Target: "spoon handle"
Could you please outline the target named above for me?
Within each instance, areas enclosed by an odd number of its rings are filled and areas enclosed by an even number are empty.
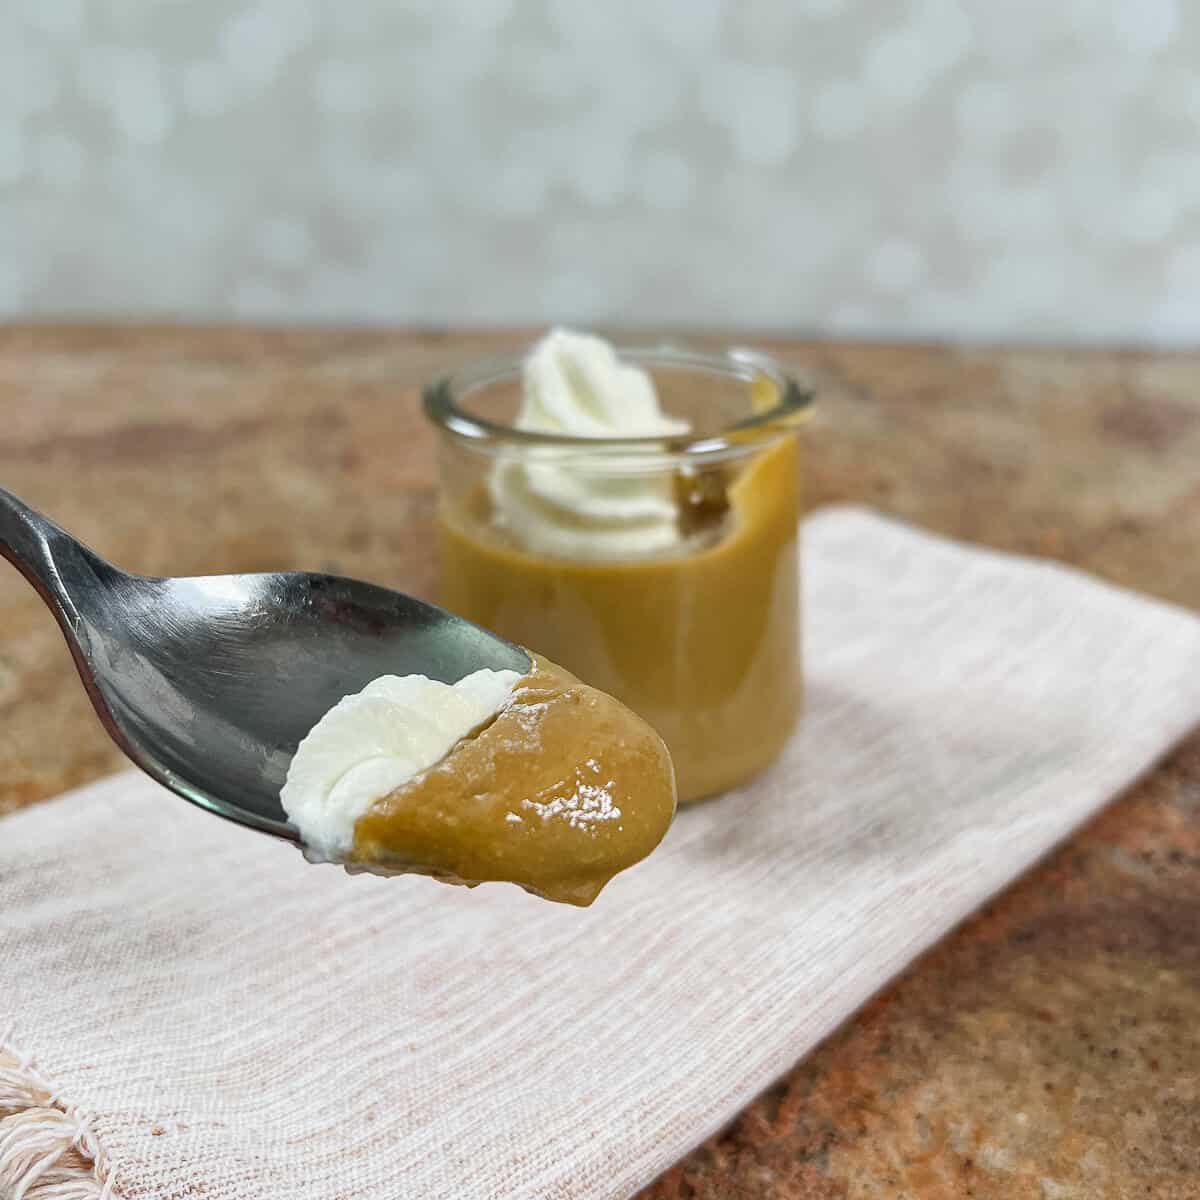
[[[47,518],[4,489],[0,487],[0,554],[18,568],[67,626],[74,629],[79,618],[68,588],[69,578],[64,578],[87,552],[81,544]]]

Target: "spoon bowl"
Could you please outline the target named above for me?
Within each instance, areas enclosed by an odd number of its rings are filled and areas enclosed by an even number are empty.
[[[216,814],[279,837],[299,841],[278,798],[296,745],[334,704],[382,674],[421,674],[449,683],[481,668],[527,672],[532,665],[526,651],[436,606],[376,585],[334,575],[293,572],[174,578],[145,577],[121,571],[9,493],[0,488],[0,551],[33,583],[58,620],[97,713],[118,746],[141,769],[184,798]]]

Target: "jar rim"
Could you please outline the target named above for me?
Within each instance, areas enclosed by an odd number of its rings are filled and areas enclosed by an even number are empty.
[[[609,437],[594,437],[522,430],[510,424],[492,421],[465,410],[459,401],[469,393],[519,375],[526,355],[520,353],[477,359],[430,382],[422,389],[422,405],[427,418],[439,429],[459,439],[485,447],[499,445],[554,447],[579,450],[605,448],[707,457],[742,452],[764,439],[788,432],[808,413],[813,401],[813,390],[804,387],[769,354],[735,345],[717,352],[696,350],[669,344],[654,346],[616,343],[613,347],[621,361],[647,367],[676,367],[713,372],[750,382],[764,376],[774,385],[777,398],[772,406],[721,428],[693,434]]]

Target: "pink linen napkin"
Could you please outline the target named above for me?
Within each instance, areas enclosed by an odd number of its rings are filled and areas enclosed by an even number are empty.
[[[387,1200],[428,1197],[570,1200],[629,1196],[720,1126],[917,955],[1150,766],[1200,719],[1200,619],[1060,568],[951,544],[852,508],[816,514],[804,527],[808,714],[778,765],[749,787],[681,814],[658,853],[613,883],[588,911],[554,906],[496,884],[468,892],[420,879],[377,880],[306,865],[295,850],[208,817],[134,773],[116,776],[0,822],[0,1195],[45,1200]]]

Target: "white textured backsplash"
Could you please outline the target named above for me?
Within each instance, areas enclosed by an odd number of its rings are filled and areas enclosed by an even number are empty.
[[[0,0],[0,314],[393,322],[551,322],[712,325],[840,333],[1200,341],[1200,4],[1187,0],[326,0]]]

